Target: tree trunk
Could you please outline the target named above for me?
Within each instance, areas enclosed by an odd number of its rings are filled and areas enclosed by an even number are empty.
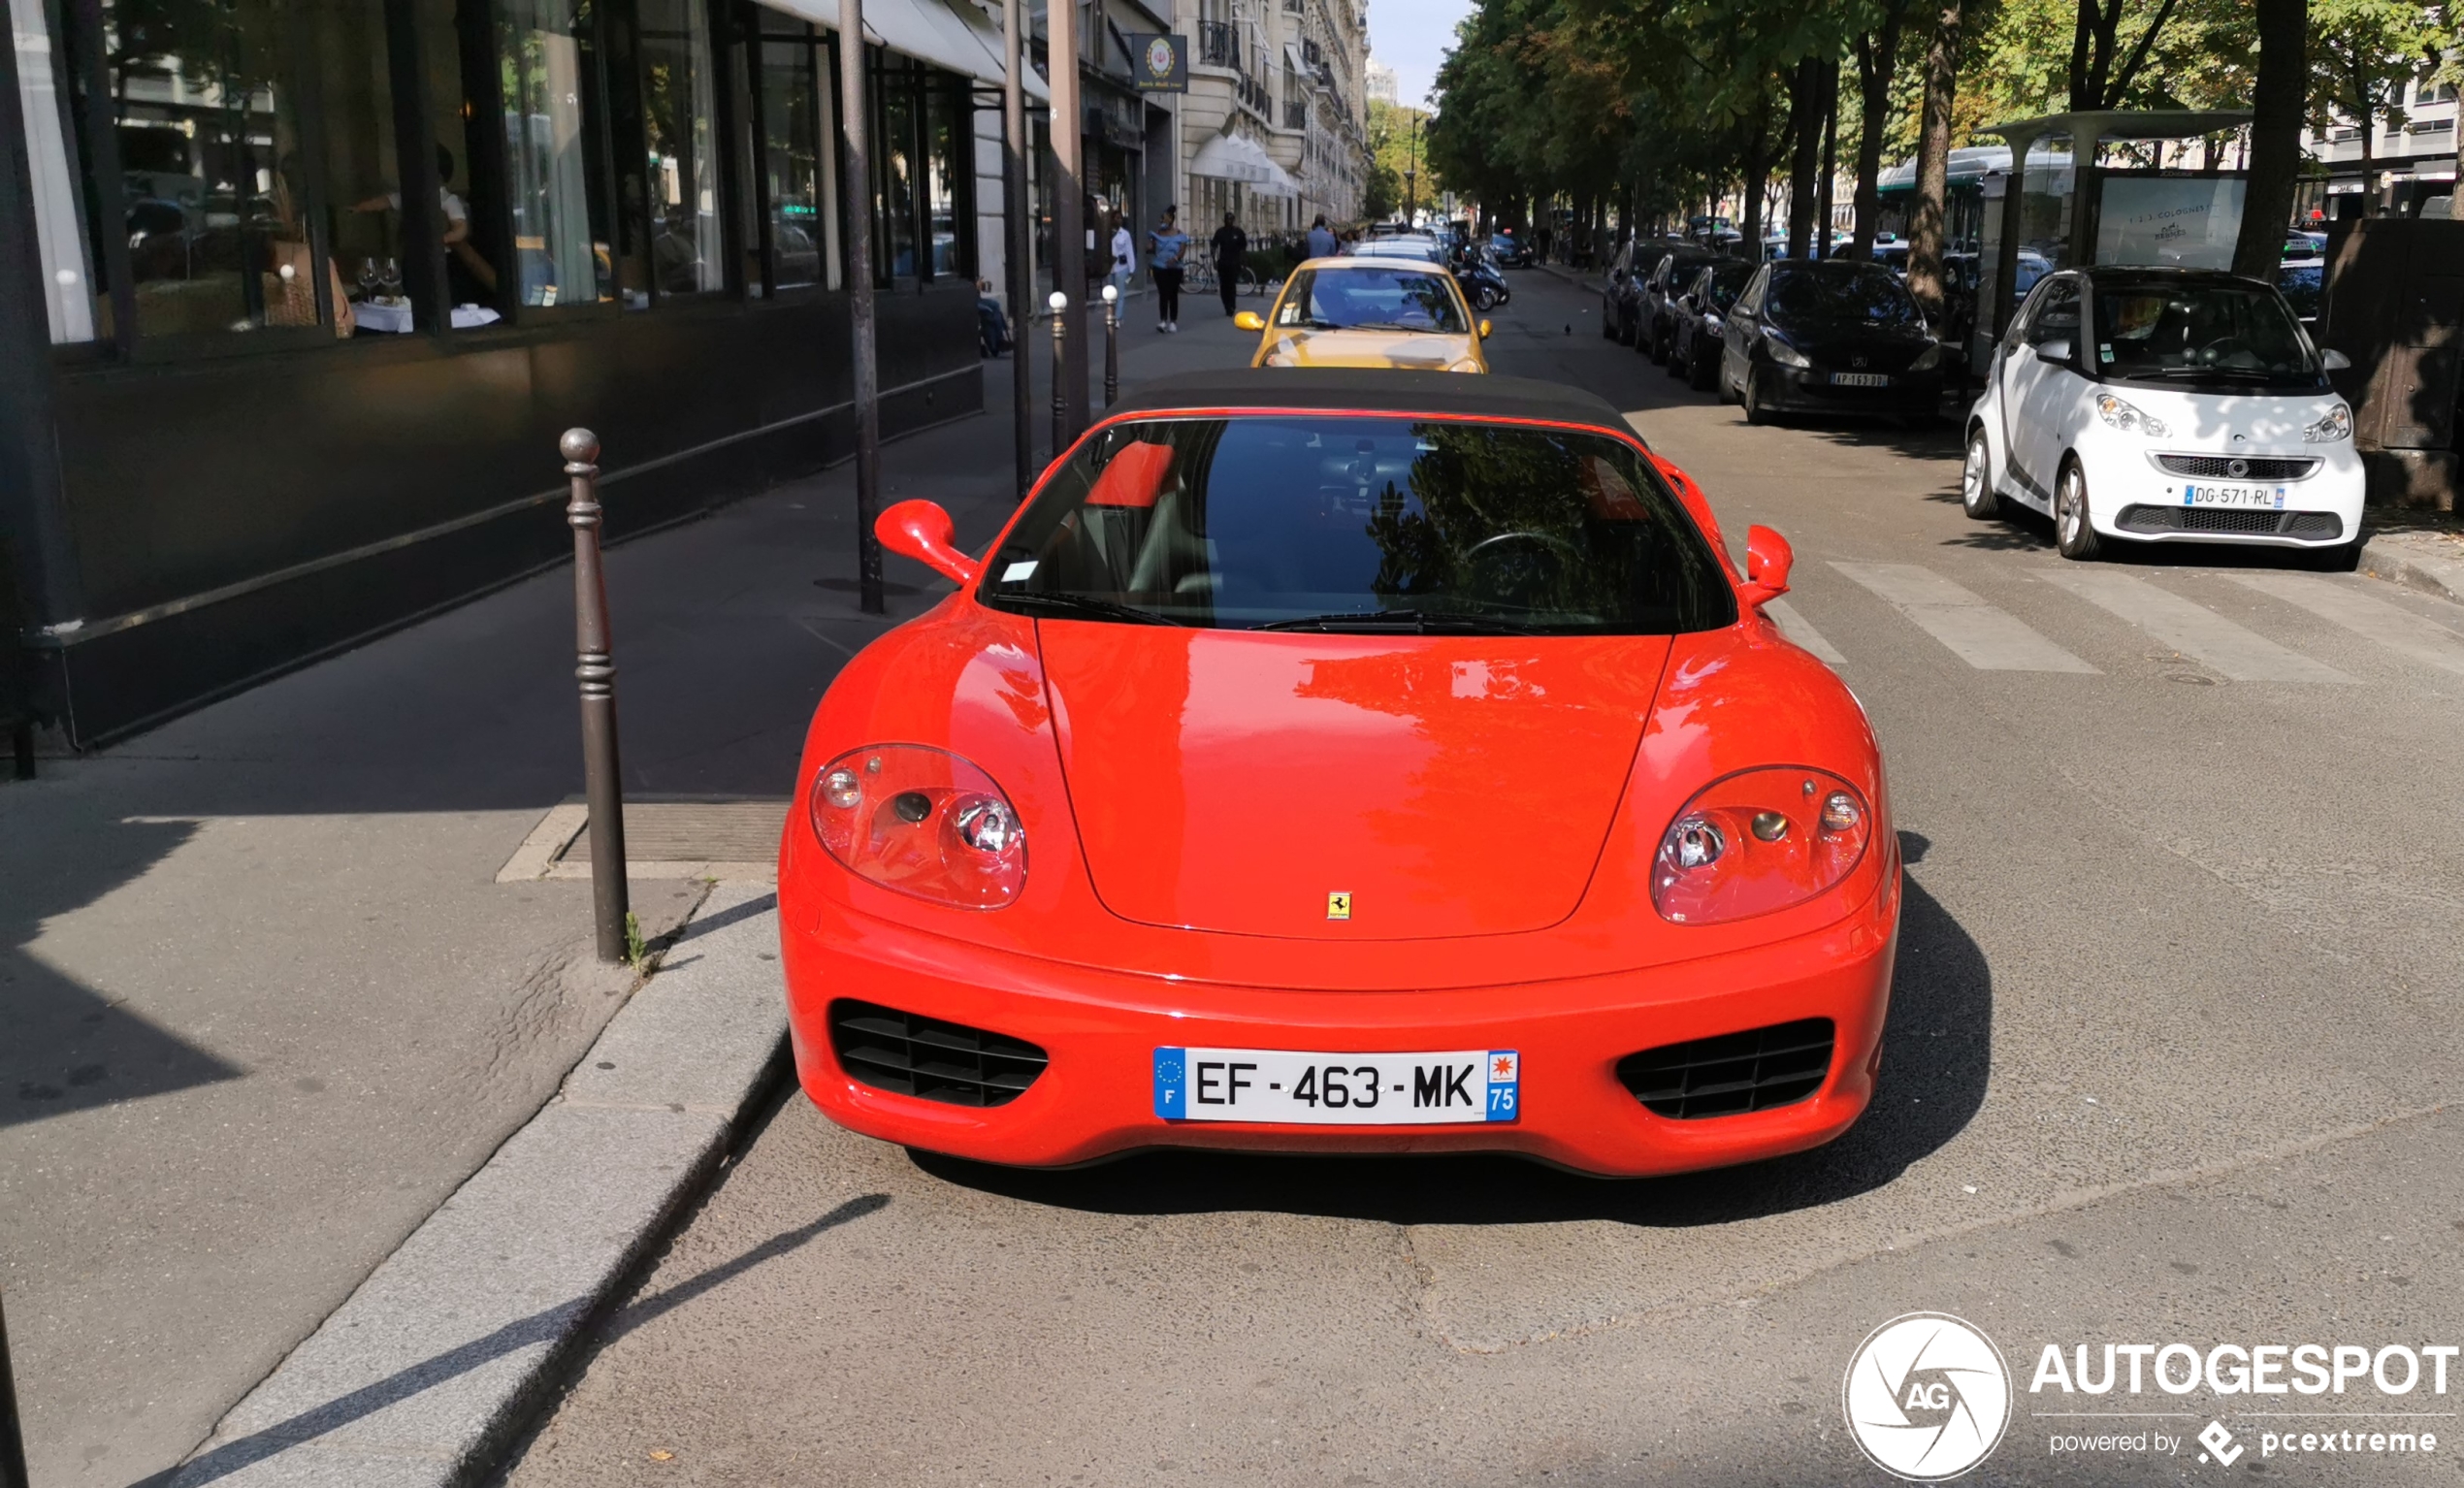
[[[1897,0],[1887,9],[1881,29],[1858,41],[1858,61],[1862,114],[1856,164],[1854,239],[1848,256],[1852,262],[1870,259],[1880,210],[1878,179],[1883,140],[1907,0]]]
[[[2233,260],[2234,273],[2259,278],[2271,277],[2279,259],[2296,190],[2308,67],[2306,52],[2308,0],[2254,0],[2260,50],[2254,88],[2251,161],[2245,208]]]
[[[1827,259],[1833,255],[1832,237],[1834,225],[1839,63],[1834,59],[1825,64],[1822,72],[1823,126],[1817,214],[1819,218],[1815,234],[1818,250],[1814,256]]]
[[[1787,254],[1792,259],[1802,260],[1807,252],[1816,207],[1816,172],[1819,164],[1820,121],[1823,113],[1818,59],[1808,56],[1798,63],[1791,85],[1791,113],[1793,137]]]
[[[1942,276],[1948,167],[1953,111],[1961,48],[1961,0],[1941,0],[1927,54],[1911,230],[1908,285],[1930,324],[1941,325],[1946,315]]]
[[[1764,232],[1764,197],[1770,161],[1769,147],[1770,101],[1767,91],[1758,94],[1746,149],[1740,231],[1744,251],[1750,255],[1758,255]]]

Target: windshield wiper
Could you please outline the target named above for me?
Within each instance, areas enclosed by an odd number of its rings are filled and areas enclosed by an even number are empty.
[[[1415,633],[1494,633],[1526,635],[1543,633],[1532,628],[1488,616],[1452,612],[1435,612],[1413,608],[1356,612],[1339,612],[1261,623],[1248,629],[1259,631],[1287,631],[1370,632],[1404,630]]]
[[[1063,592],[997,593],[985,597],[998,604],[1011,604],[1043,609],[1088,618],[1108,619],[1139,624],[1178,626],[1180,622],[1145,609],[1092,597]]]
[[[1438,328],[1426,325],[1411,325],[1396,322],[1362,321],[1350,323],[1340,328],[1411,333],[1428,332],[1437,332]]]
[[[2172,367],[2125,371],[2120,374],[2126,377],[2144,377],[2163,380],[2204,378],[2233,378],[2273,382],[2283,379],[2299,378],[2306,374],[2298,371],[2270,371],[2259,369]]]

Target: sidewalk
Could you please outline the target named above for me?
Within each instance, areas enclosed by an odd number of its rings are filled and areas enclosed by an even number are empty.
[[[0,787],[0,1271],[35,1482],[114,1488],[170,1469],[552,1096],[633,987],[589,961],[589,885],[556,878],[499,884],[497,874],[548,809],[579,790],[569,581],[560,568],[86,758],[46,760],[42,780]],[[889,560],[891,618],[858,613],[851,470],[845,466],[613,550],[607,561],[628,792],[777,801],[783,811],[809,711],[840,665],[883,628],[928,605],[948,585],[904,560]],[[885,450],[883,502],[922,495],[951,507],[964,544],[985,542],[1012,506],[1009,359],[987,364],[987,411]],[[1210,303],[1188,303],[1182,336],[1123,325],[1123,380],[1245,360],[1248,343]],[[699,882],[639,880],[632,900],[650,937],[681,925],[707,888]],[[1042,435],[1050,343],[1032,341]],[[1089,360],[1100,404],[1101,330]]]

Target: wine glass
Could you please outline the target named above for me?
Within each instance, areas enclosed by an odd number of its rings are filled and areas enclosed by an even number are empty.
[[[403,288],[403,280],[398,259],[390,257],[383,259],[380,273],[380,286],[388,299],[399,299]]]
[[[379,280],[379,270],[377,261],[373,255],[364,258],[356,276],[356,282],[361,292],[359,298],[363,300],[373,299]]]

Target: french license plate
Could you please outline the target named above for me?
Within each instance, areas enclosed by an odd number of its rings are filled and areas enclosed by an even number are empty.
[[[1159,1117],[1174,1120],[1364,1125],[1512,1122],[1519,1116],[1519,1051],[1512,1051],[1363,1053],[1159,1047],[1153,1054],[1154,1110]]]
[[[1891,378],[1886,374],[1852,372],[1834,372],[1831,374],[1831,382],[1836,386],[1880,388],[1889,386]]]
[[[2284,506],[2286,495],[2282,488],[2230,485],[2185,484],[2185,505],[2280,509]]]

